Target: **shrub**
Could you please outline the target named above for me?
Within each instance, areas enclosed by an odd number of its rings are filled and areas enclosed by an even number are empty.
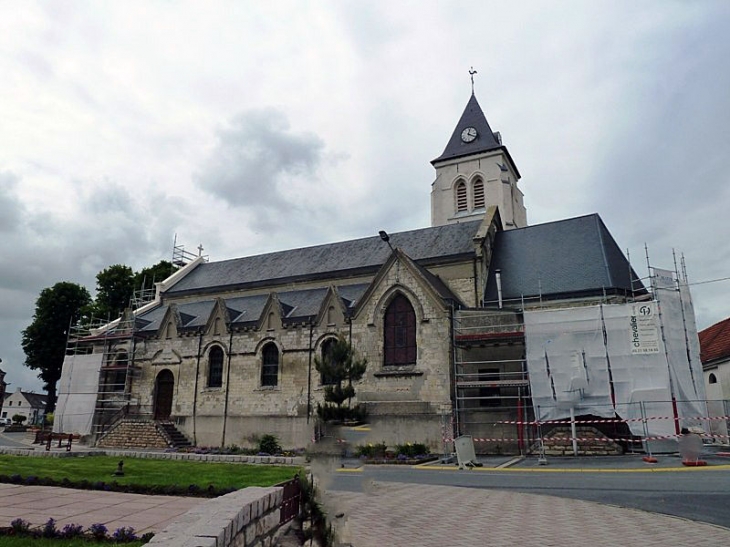
[[[99,523],[95,523],[88,529],[94,539],[98,541],[104,540],[107,538],[108,530],[103,524]]]
[[[49,518],[45,524],[42,529],[42,537],[47,538],[54,538],[58,536],[58,532],[56,528],[56,522],[53,518]]]
[[[21,424],[28,419],[27,418],[27,417],[23,415],[19,414],[16,414],[12,416],[12,420],[14,424],[20,425]]]
[[[258,446],[259,452],[271,455],[280,453],[282,449],[276,436],[269,434],[265,434],[260,438],[258,442]]]
[[[30,529],[30,522],[26,521],[21,518],[16,518],[11,523],[11,527],[14,534],[19,535],[27,534]]]
[[[130,527],[120,527],[113,533],[112,538],[115,542],[122,543],[134,541],[139,539],[134,532],[134,528]]]
[[[387,447],[383,441],[379,443],[369,443],[366,445],[362,445],[358,446],[356,450],[356,454],[360,457],[371,459],[385,458],[385,451]]]
[[[81,537],[83,534],[83,526],[76,524],[66,524],[60,533],[61,537],[64,538],[69,539]]]
[[[400,455],[402,454],[408,458],[415,458],[415,457],[429,454],[429,451],[425,444],[421,443],[407,443],[403,445],[397,445],[396,449],[396,453]]]

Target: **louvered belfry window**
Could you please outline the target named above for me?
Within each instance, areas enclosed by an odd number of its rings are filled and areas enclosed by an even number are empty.
[[[484,208],[485,206],[484,184],[481,179],[477,179],[474,183],[473,187],[474,203],[474,209]]]
[[[467,211],[468,207],[467,198],[467,191],[466,184],[462,181],[457,184],[456,189],[456,211],[458,212]]]
[[[416,337],[416,319],[414,310],[407,298],[402,295],[398,295],[394,298],[386,309],[384,321],[384,366],[408,365],[416,363],[417,350]]]

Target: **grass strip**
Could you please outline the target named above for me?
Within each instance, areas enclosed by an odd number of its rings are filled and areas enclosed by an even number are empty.
[[[85,456],[62,458],[47,458],[7,455],[0,455],[0,474],[9,475],[20,475],[25,478],[32,476],[40,478],[52,478],[59,481],[65,478],[71,481],[110,482],[115,481],[119,484],[135,484],[147,486],[183,486],[196,485],[202,488],[206,488],[211,485],[217,488],[233,488],[238,489],[251,486],[271,486],[291,479],[301,468],[290,466],[260,465],[233,463],[184,461],[102,456]],[[124,460],[124,476],[114,476],[119,460]]]

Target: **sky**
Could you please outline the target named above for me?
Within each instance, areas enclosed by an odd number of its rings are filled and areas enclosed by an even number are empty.
[[[475,93],[493,130],[499,131],[518,167],[530,225],[598,212],[640,275],[647,275],[647,251],[652,266],[670,269],[684,256],[700,330],[730,315],[729,280],[730,258],[726,213],[730,208],[730,3],[723,1],[469,1],[218,1],[16,2],[0,0],[0,363],[10,389],[41,390],[36,373],[22,366],[21,331],[31,323],[39,291],[62,280],[82,284],[94,295],[96,273],[112,264],[126,264],[137,270],[171,257],[174,238],[192,252],[201,243],[212,261],[224,259],[430,226],[430,187],[435,177],[430,161],[441,154],[470,96],[469,67],[475,68]]]

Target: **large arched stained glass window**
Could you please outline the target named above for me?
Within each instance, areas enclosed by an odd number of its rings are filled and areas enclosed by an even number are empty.
[[[417,350],[416,339],[416,319],[414,310],[408,299],[399,293],[391,302],[386,309],[384,321],[384,366],[408,365],[416,363]]]

